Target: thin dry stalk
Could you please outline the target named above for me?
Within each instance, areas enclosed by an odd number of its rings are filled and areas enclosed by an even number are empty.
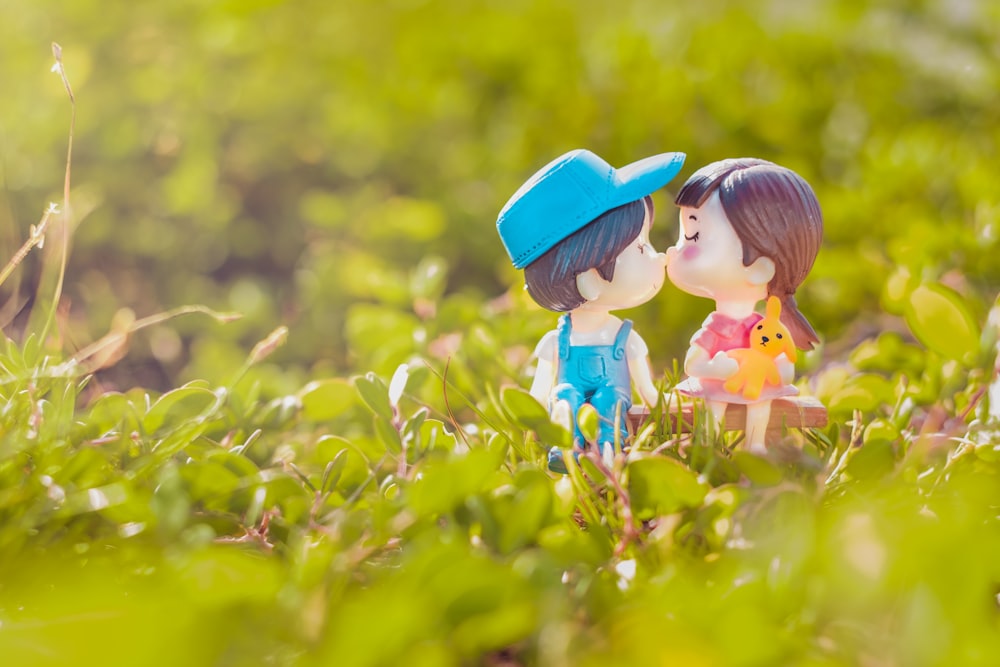
[[[39,284],[36,301],[40,304],[45,304],[44,312],[38,315],[33,314],[32,319],[45,318],[40,330],[40,340],[45,341],[53,325],[63,289],[69,250],[70,222],[72,218],[72,211],[70,198],[72,157],[76,117],[75,97],[64,67],[61,45],[53,42],[52,51],[55,61],[51,71],[58,73],[70,99],[71,115],[68,135],[66,165],[64,175],[63,200],[61,215],[57,216],[52,232],[55,236],[57,245],[54,255],[47,255],[43,269],[42,279]],[[47,269],[51,261],[57,261],[57,268],[53,279]],[[43,298],[43,294],[50,295]]]
[[[111,331],[93,343],[85,347],[73,356],[71,363],[75,365],[81,365],[91,359],[91,363],[85,368],[85,372],[92,372],[105,366],[107,361],[113,358],[117,359],[119,351],[127,345],[129,337],[138,331],[167,321],[182,315],[193,314],[205,314],[223,323],[233,321],[240,318],[240,314],[230,313],[220,313],[202,305],[188,305],[137,320],[122,328]],[[96,359],[97,363],[92,362]]]
[[[51,203],[44,213],[38,225],[32,225],[30,228],[30,233],[29,237],[19,249],[11,258],[0,272],[0,286],[7,280],[14,270],[25,258],[32,249],[36,246],[40,248],[44,246],[45,233],[49,224],[50,220],[53,215],[58,215],[59,212],[57,204]]]

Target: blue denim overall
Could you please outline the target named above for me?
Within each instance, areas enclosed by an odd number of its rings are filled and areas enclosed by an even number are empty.
[[[574,438],[576,446],[583,447],[585,443],[576,420],[577,412],[584,403],[592,405],[601,417],[597,443],[615,443],[615,419],[619,404],[621,405],[620,430],[621,444],[627,436],[626,413],[632,403],[631,381],[625,347],[633,325],[630,320],[624,320],[612,345],[594,345],[574,346],[570,344],[571,328],[570,314],[563,314],[558,325],[558,365],[553,400],[566,400],[570,405],[574,421]]]

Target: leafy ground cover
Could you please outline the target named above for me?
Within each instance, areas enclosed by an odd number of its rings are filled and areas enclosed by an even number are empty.
[[[832,426],[822,431],[788,435],[762,458],[740,451],[738,434],[718,435],[702,419],[690,436],[674,433],[661,405],[638,432],[630,458],[611,467],[587,455],[566,477],[545,471],[546,447],[567,437],[515,381],[524,357],[517,323],[531,312],[517,300],[471,309],[460,294],[432,299],[445,332],[454,324],[444,313],[465,313],[461,351],[441,331],[410,338],[410,360],[385,379],[373,373],[315,380],[286,395],[265,399],[257,370],[286,338],[282,327],[256,345],[226,383],[193,382],[167,392],[102,390],[86,362],[114,350],[139,323],[124,323],[94,347],[68,357],[40,335],[6,343],[0,355],[3,406],[0,421],[0,647],[9,664],[428,665],[775,665],[992,665],[1000,647],[1000,529],[1000,442],[989,400],[996,337],[966,317],[967,306],[958,294],[935,284],[913,288],[907,308],[935,308],[935,323],[900,315],[927,344],[884,334],[857,347],[847,364],[822,367],[810,385],[830,407]],[[942,320],[965,337],[937,337]],[[413,280],[417,293],[427,298],[425,282]],[[675,371],[662,379],[665,390],[677,379]]]
[[[595,3],[377,3],[309,12],[279,3],[223,3],[203,12],[182,3],[101,9],[83,0],[48,16],[46,3],[26,3],[1,26],[7,46],[47,26],[70,31],[100,20],[86,73],[92,107],[82,106],[74,168],[85,175],[28,233],[21,222],[58,183],[65,139],[63,82],[44,105],[22,91],[0,99],[5,125],[12,111],[24,133],[6,132],[5,217],[18,218],[3,289],[35,296],[6,329],[0,356],[0,654],[9,665],[933,665],[994,665],[1000,650],[1000,440],[995,379],[997,325],[996,52],[993,4],[970,2],[951,11],[918,3],[769,3],[758,11],[724,0],[666,11],[649,2]],[[801,361],[803,388],[829,406],[830,428],[788,436],[758,457],[701,421],[690,436],[674,433],[660,408],[639,431],[631,457],[610,467],[587,457],[565,477],[545,471],[545,450],[566,437],[523,390],[530,347],[553,320],[528,302],[485,228],[521,175],[584,137],[613,158],[683,148],[697,162],[746,151],[792,162],[816,185],[827,216],[827,241],[801,300],[828,343]],[[700,318],[697,304],[673,293],[638,316],[655,332],[664,391],[679,378],[671,352]],[[18,82],[33,60],[4,58],[0,70]],[[131,67],[118,78],[100,75],[118,59]]]
[[[80,406],[89,380],[30,340],[24,347],[8,342],[0,358],[4,374],[0,476],[0,645],[10,665],[185,664],[379,665],[383,664],[990,665],[998,647],[1000,440],[983,419],[982,381],[958,388],[978,395],[970,404],[918,403],[918,392],[902,373],[891,387],[896,401],[836,416],[829,430],[788,438],[762,458],[741,452],[732,437],[715,437],[705,425],[680,438],[657,413],[641,432],[629,460],[610,467],[588,457],[566,477],[545,472],[544,446],[562,435],[521,388],[463,390],[437,362],[416,360],[385,381],[373,374],[311,382],[296,393],[265,402],[244,371],[222,386],[192,383],[159,395],[141,390],[104,393]],[[261,361],[275,338],[251,352],[244,370]]]

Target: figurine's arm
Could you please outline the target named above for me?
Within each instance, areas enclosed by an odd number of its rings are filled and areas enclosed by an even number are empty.
[[[707,351],[698,345],[691,345],[687,353],[684,364],[685,371],[688,376],[697,378],[725,380],[737,372],[740,364],[725,352],[720,351],[710,358]]]
[[[648,355],[648,347],[640,335],[634,331],[630,332],[626,349],[627,360],[629,371],[632,381],[642,400],[647,406],[652,407],[656,405],[659,399],[659,393],[653,381],[651,366]]]
[[[535,353],[538,359],[532,384],[529,393],[533,396],[548,409],[549,405],[549,398],[554,385],[556,369],[557,349],[557,331],[550,331],[541,339],[536,347]]]
[[[654,407],[657,403],[660,395],[653,381],[651,367],[648,356],[644,356],[639,358],[629,359],[628,364],[633,383],[643,401],[647,406]]]
[[[549,360],[539,358],[536,366],[534,378],[530,390],[530,394],[536,398],[543,405],[548,406],[549,396],[553,386],[555,368],[553,363]]]

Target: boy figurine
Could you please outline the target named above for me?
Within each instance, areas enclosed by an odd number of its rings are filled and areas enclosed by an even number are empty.
[[[581,148],[558,157],[528,179],[501,210],[497,223],[498,232],[515,267],[524,269],[526,289],[538,305],[563,314],[556,329],[546,334],[536,346],[537,365],[530,393],[547,406],[553,419],[573,431],[575,448],[586,447],[576,417],[583,403],[593,405],[600,417],[597,443],[605,459],[624,447],[627,438],[626,415],[632,404],[632,383],[646,404],[655,405],[659,396],[652,380],[647,347],[628,319],[623,321],[609,312],[641,305],[657,294],[665,280],[666,257],[649,244],[649,231],[655,215],[650,194],[667,184],[679,171],[686,156],[682,153],[668,153],[650,157],[617,170],[595,154]],[[553,446],[548,456],[550,470],[566,472],[561,449]]]

